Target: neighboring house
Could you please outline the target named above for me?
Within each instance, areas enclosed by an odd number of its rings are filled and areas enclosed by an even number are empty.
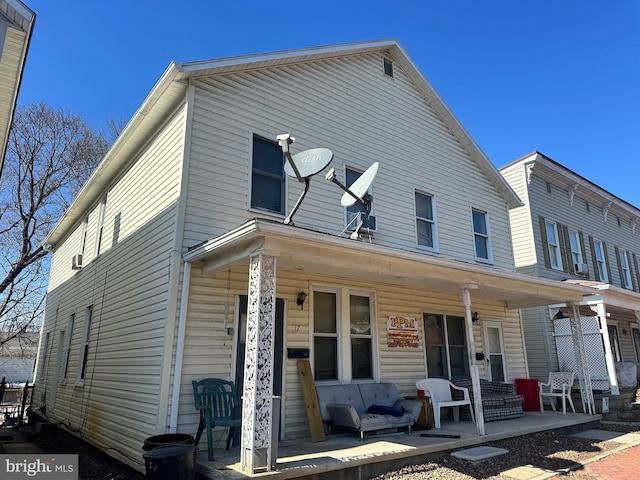
[[[0,332],[0,359],[0,379],[5,376],[6,382],[13,384],[22,384],[27,382],[32,383],[34,371],[35,361],[37,356],[39,333],[26,333],[5,342],[3,340],[7,338],[5,332]]]
[[[26,58],[36,17],[35,13],[19,0],[0,0],[0,176],[2,171],[8,137],[16,104]]]
[[[586,362],[593,391],[619,394],[616,366],[620,362],[640,362],[640,332],[637,325],[640,320],[640,210],[539,152],[534,152],[500,169],[502,174],[525,205],[511,210],[510,215],[517,271],[537,277],[591,286],[599,290],[600,294],[586,297],[579,305]],[[522,313],[530,376],[546,381],[549,371],[580,371],[580,361],[576,362],[570,322],[571,310],[562,304],[552,308],[538,307],[523,309]]]
[[[420,378],[473,376],[510,382],[528,374],[518,307],[580,301],[591,289],[515,273],[508,210],[521,205],[518,198],[395,40],[385,40],[182,64],[171,64],[45,243],[54,249],[36,376],[32,410],[134,467],[142,468],[141,447],[146,436],[167,433],[195,433],[198,425],[191,381],[213,376],[236,381],[243,397],[242,463],[253,472],[255,458],[271,451],[271,431],[279,429],[280,439],[309,438],[310,432],[296,358],[308,354],[316,383],[394,382],[403,395],[415,394],[415,382]],[[290,223],[285,221],[303,190],[303,183],[285,174],[282,149],[275,137],[289,132],[298,139],[289,147],[294,154],[314,148],[330,148],[334,161],[309,182],[309,192]],[[359,207],[341,205],[342,188],[324,178],[330,167],[347,187],[376,161],[380,170],[368,190],[374,199],[370,227],[352,239],[347,225]],[[273,426],[273,393],[281,397],[281,422]]]

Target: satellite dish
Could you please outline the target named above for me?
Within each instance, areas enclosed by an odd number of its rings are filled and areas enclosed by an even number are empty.
[[[289,145],[295,142],[295,138],[288,133],[279,135],[276,137],[283,151],[285,158],[284,172],[291,177],[297,178],[299,182],[305,182],[305,187],[301,195],[290,213],[285,219],[284,223],[288,224],[292,223],[292,218],[301,204],[308,191],[310,183],[310,177],[318,173],[331,163],[333,158],[333,154],[331,150],[324,148],[317,148],[304,151],[292,156],[289,150]]]
[[[331,150],[324,148],[316,148],[301,152],[285,160],[284,170],[286,174],[292,177],[298,178],[298,174],[303,179],[308,178],[318,173],[330,164],[333,158],[333,154]],[[294,168],[295,165],[297,173]]]
[[[359,177],[353,183],[350,187],[346,187],[337,180],[335,170],[333,168],[326,174],[326,179],[338,185],[345,192],[341,200],[341,205],[345,207],[351,206],[357,203],[364,207],[364,215],[359,216],[360,221],[356,229],[351,235],[351,239],[358,239],[360,230],[365,222],[369,219],[371,209],[372,197],[368,191],[378,171],[379,162],[375,162]],[[343,232],[349,227],[349,223]]]
[[[357,179],[353,183],[344,194],[341,200],[341,205],[345,207],[351,206],[358,202],[358,199],[362,200],[367,193],[377,173],[379,165],[379,162],[375,162]]]

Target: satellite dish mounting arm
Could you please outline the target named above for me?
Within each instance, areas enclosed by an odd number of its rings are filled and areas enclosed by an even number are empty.
[[[325,178],[333,183],[337,185],[344,191],[354,198],[355,202],[361,205],[365,209],[366,213],[366,218],[368,218],[370,213],[372,200],[372,195],[366,194],[361,198],[355,194],[347,187],[342,184],[336,177],[335,169],[332,168],[326,175]]]
[[[285,134],[281,134],[276,137],[285,157],[289,162],[299,182],[303,182],[304,180],[300,173],[296,164],[292,158],[292,156],[289,150],[289,145],[295,142],[295,138],[290,135],[292,134],[289,133]]]

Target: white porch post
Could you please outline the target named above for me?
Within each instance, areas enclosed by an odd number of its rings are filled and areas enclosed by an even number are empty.
[[[580,387],[583,411],[592,415],[596,413],[591,381],[591,377],[585,348],[584,341],[581,317],[578,304],[573,303],[568,304],[571,313],[569,319],[572,337],[577,374]]]
[[[619,390],[615,368],[614,358],[613,357],[607,323],[607,314],[604,302],[600,301],[593,306],[590,307],[597,313],[599,321],[601,334],[603,339],[605,354],[605,362],[609,379],[612,395],[619,395]]]
[[[256,467],[266,467],[270,472],[275,461],[273,455],[272,435],[274,425],[272,424],[274,359],[276,258],[259,252],[250,257],[248,300],[246,334],[246,349],[243,398],[241,450],[241,469],[253,475]]]
[[[462,292],[465,309],[465,316],[467,327],[469,346],[469,360],[470,370],[474,400],[475,413],[475,417],[478,435],[485,436],[484,420],[479,373],[478,367],[476,363],[476,356],[471,307],[470,289],[476,289],[479,287],[474,284],[463,285]]]

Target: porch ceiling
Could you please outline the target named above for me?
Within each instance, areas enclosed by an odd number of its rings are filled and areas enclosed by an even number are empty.
[[[252,253],[262,252],[277,257],[277,270],[298,272],[347,279],[355,282],[366,281],[446,293],[460,293],[462,288],[468,285],[474,285],[471,291],[472,297],[505,302],[508,309],[568,302],[580,302],[584,295],[596,293],[592,288],[536,278],[510,271],[424,254],[405,251],[316,232],[264,220],[255,219],[232,231],[210,240],[189,251],[184,257],[186,261],[203,261],[203,271],[211,273],[221,271],[236,265],[247,264]]]

